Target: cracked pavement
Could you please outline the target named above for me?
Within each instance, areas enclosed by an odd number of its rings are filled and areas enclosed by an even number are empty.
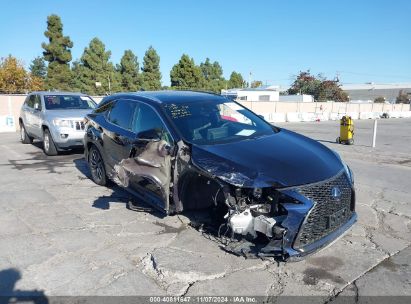
[[[354,172],[356,186],[358,221],[349,232],[326,248],[300,262],[278,264],[271,260],[247,259],[229,254],[220,248],[218,242],[189,226],[189,218],[183,215],[165,217],[140,203],[128,193],[116,186],[108,188],[98,186],[88,179],[89,172],[81,151],[75,151],[54,157],[45,157],[38,143],[25,146],[18,141],[18,134],[0,134],[0,295],[7,295],[16,290],[28,292],[41,291],[47,296],[136,295],[154,295],[261,296],[264,301],[282,303],[282,295],[294,296],[307,295],[315,303],[338,302],[344,296],[351,296],[354,301],[366,295],[411,295],[411,184],[410,119],[379,120],[376,149],[372,149],[372,120],[355,121],[355,146],[345,146],[334,143],[339,131],[338,122],[280,124],[282,126],[313,138],[338,151]]]

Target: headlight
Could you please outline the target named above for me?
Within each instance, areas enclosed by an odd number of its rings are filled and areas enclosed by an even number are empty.
[[[347,164],[343,163],[345,171],[350,180],[353,185],[354,183],[354,178],[353,174],[351,170]]]
[[[55,126],[62,127],[66,127],[71,128],[72,126],[71,121],[69,120],[56,119],[52,121]]]
[[[354,177],[352,172],[348,165],[342,160],[340,156],[336,151],[332,150],[331,150],[341,162],[343,164],[344,168],[344,169],[352,184],[354,184]]]

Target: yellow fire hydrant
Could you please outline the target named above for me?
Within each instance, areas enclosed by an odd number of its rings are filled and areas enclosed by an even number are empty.
[[[347,116],[343,116],[340,120],[340,136],[336,139],[337,143],[346,144],[346,145],[350,145],[354,144],[354,138],[353,140],[354,130],[354,124],[352,119],[350,116],[346,115]]]

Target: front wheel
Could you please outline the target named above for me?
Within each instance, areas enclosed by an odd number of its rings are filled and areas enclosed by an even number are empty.
[[[43,148],[46,155],[53,156],[57,155],[58,153],[57,149],[51,135],[49,130],[47,129],[44,130],[43,139]]]
[[[103,186],[105,186],[107,183],[106,170],[105,172],[104,162],[100,153],[98,149],[94,146],[92,146],[89,151],[88,163],[90,168],[92,179],[96,184]]]

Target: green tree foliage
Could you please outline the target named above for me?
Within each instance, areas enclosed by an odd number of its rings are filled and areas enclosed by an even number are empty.
[[[263,84],[263,82],[259,80],[254,80],[256,81],[252,81],[251,84],[251,88],[257,88],[262,86]]]
[[[208,91],[217,92],[221,92],[221,89],[224,89],[226,87],[227,83],[223,76],[223,70],[220,64],[216,61],[215,60],[212,64],[209,58],[208,59],[207,57],[205,62],[200,64],[201,71],[203,75],[205,82],[205,84],[204,89]]]
[[[385,98],[381,96],[378,96],[380,97],[376,97],[374,100],[374,103],[385,103]]]
[[[114,66],[110,61],[111,51],[106,51],[105,46],[102,41],[97,38],[93,38],[88,47],[86,47],[80,59],[80,62],[73,65],[74,81],[78,87],[76,88],[85,93],[93,95],[102,95],[109,94],[120,91],[121,89],[120,85],[121,81],[119,73],[115,70]]]
[[[143,59],[142,76],[142,86],[144,90],[161,90],[161,81],[160,62],[160,58],[155,50],[151,45],[146,52]]]
[[[74,46],[69,37],[63,35],[63,26],[60,17],[56,15],[50,15],[47,19],[47,30],[44,34],[48,38],[49,42],[48,44],[43,42],[42,47],[44,50],[43,55],[45,60],[49,63],[47,68],[46,85],[47,89],[69,90],[71,81],[71,71],[68,63],[71,61],[72,57],[70,49]]]
[[[28,91],[43,90],[43,83],[42,79],[26,71],[21,61],[10,55],[8,57],[0,59],[0,92],[9,94],[14,93],[25,93]]]
[[[301,71],[299,75],[296,78],[291,86],[288,91],[288,94],[306,94],[314,96],[314,99],[317,100],[319,96],[320,87],[323,80],[319,74],[317,78],[309,73],[311,72],[309,70],[307,71]]]
[[[240,88],[244,87],[245,83],[245,82],[241,74],[234,71],[233,71],[230,76],[229,80],[228,81],[228,87],[229,89],[234,88]]]
[[[348,102],[348,95],[341,88],[338,80],[328,80],[320,75],[316,77],[310,74],[310,70],[307,71],[302,71],[296,78],[288,91],[289,94],[305,94],[312,95],[316,101],[324,101],[331,100],[339,102]]]
[[[170,73],[171,85],[172,89],[200,89],[204,88],[205,80],[200,67],[195,65],[194,60],[184,53],[178,63],[174,65]]]
[[[409,93],[404,92],[404,90],[400,90],[399,94],[396,99],[396,103],[401,103],[410,104],[411,100],[410,96],[411,94]]]
[[[137,91],[141,89],[141,76],[139,73],[139,65],[137,56],[130,50],[126,50],[121,59],[119,67],[118,65],[118,70],[121,76],[121,85],[122,91]]]
[[[349,101],[347,93],[342,90],[337,80],[323,80],[321,84],[319,90],[319,91],[318,101],[323,101],[332,100],[338,102],[347,102]]]
[[[30,68],[31,75],[38,77],[44,80],[46,77],[47,71],[44,59],[42,59],[44,58],[39,56],[35,58],[34,58],[30,65],[29,70]]]

